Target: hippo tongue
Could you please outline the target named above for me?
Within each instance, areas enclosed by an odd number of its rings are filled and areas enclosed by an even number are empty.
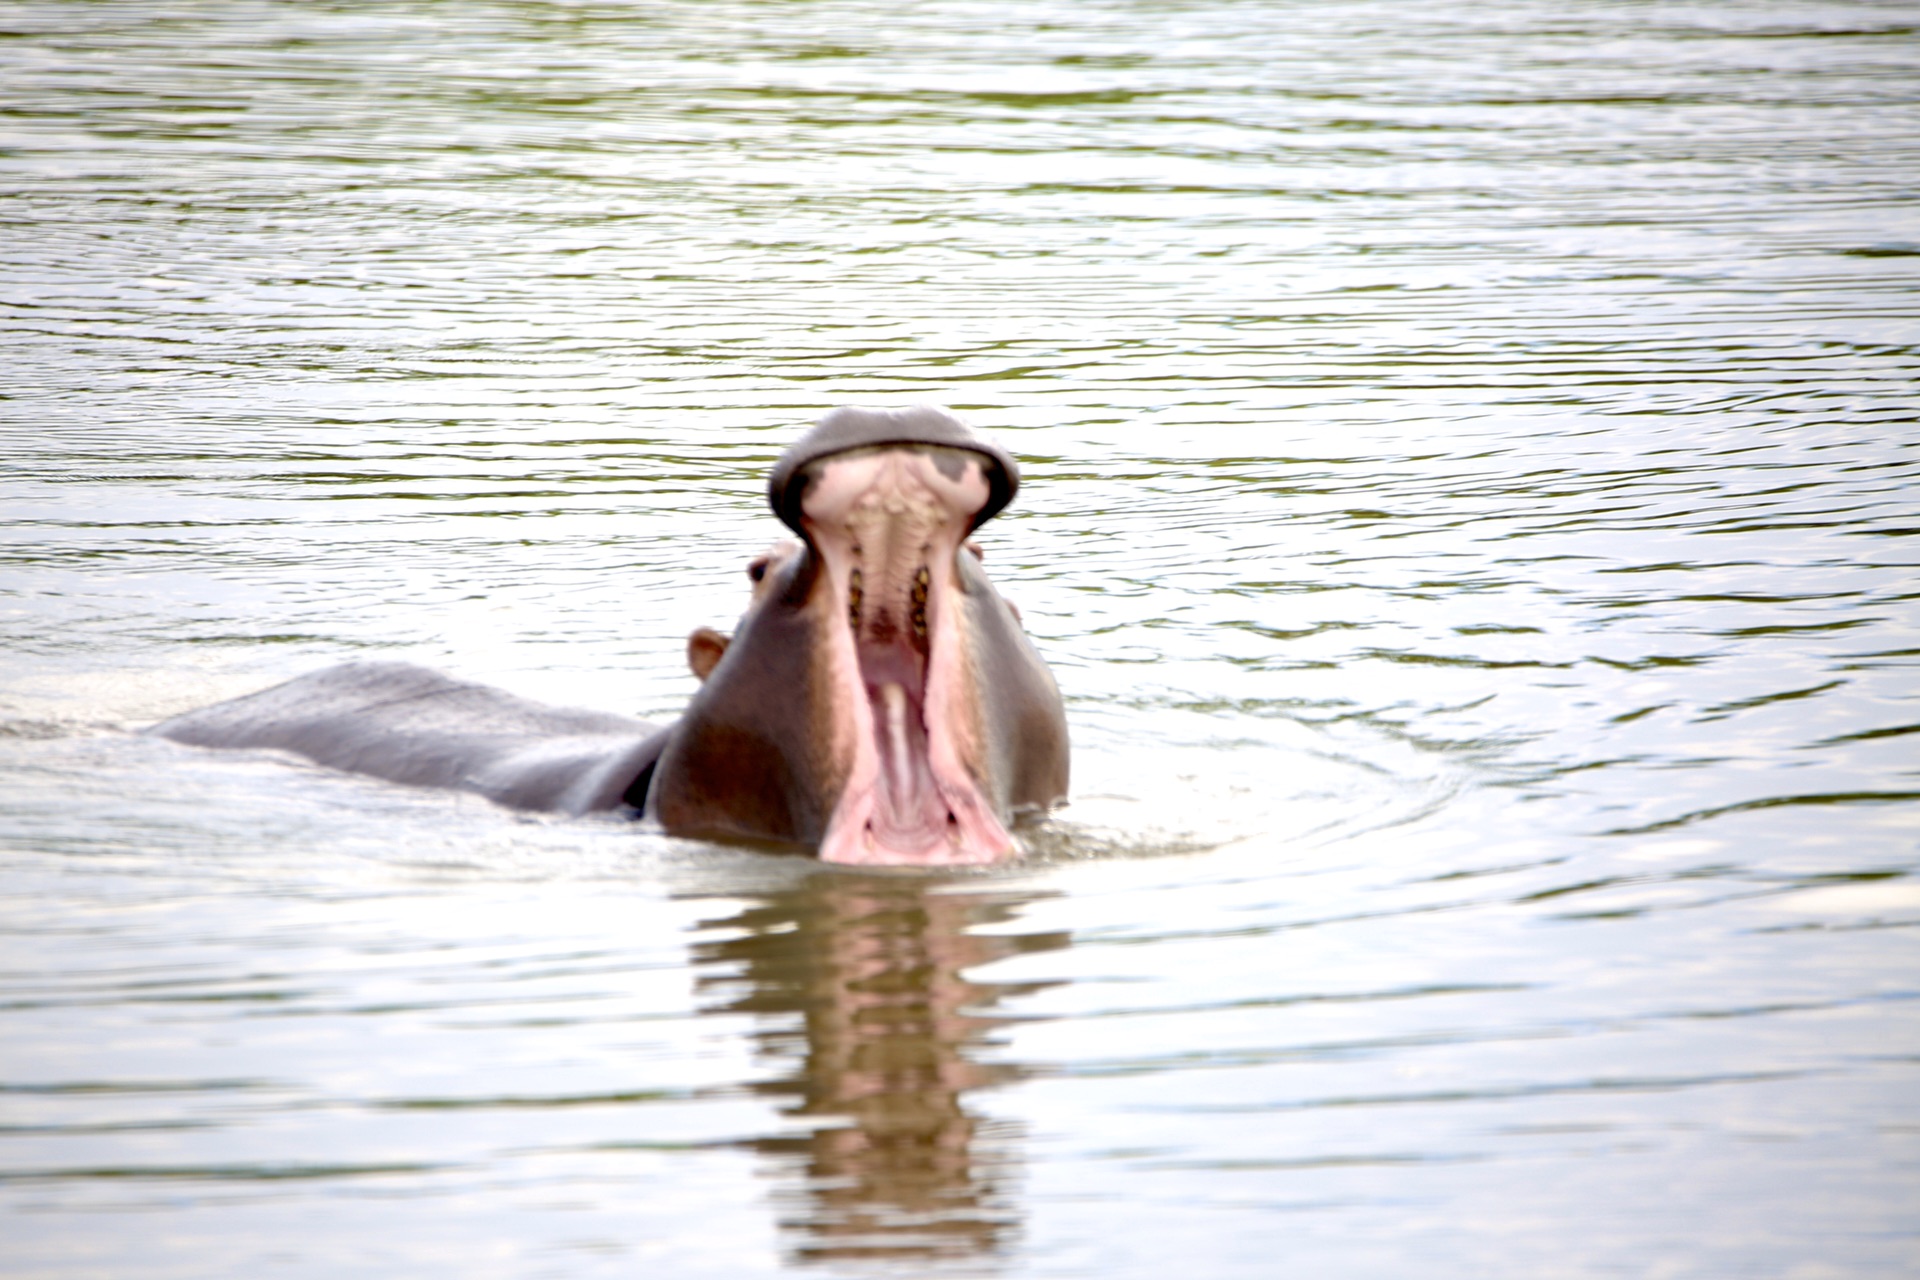
[[[947,838],[948,812],[930,766],[924,706],[924,659],[905,645],[857,644],[872,721],[878,778],[870,827],[877,843],[905,854],[923,854]]]

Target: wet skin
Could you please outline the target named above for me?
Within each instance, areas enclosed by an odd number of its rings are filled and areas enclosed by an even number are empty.
[[[517,808],[581,813],[635,806],[676,834],[805,845],[830,862],[875,865],[991,864],[1014,850],[1010,827],[1019,815],[1043,811],[1066,795],[1069,745],[1059,692],[1011,607],[995,592],[967,535],[1012,500],[1019,478],[1012,459],[942,409],[841,409],[827,415],[776,463],[768,500],[800,539],[779,544],[750,565],[754,596],[731,640],[703,627],[689,638],[688,660],[703,684],[678,723],[664,729],[634,718],[545,706],[402,663],[349,664],[163,722],[152,732],[194,745],[288,750],[322,764],[406,783],[468,789]]]

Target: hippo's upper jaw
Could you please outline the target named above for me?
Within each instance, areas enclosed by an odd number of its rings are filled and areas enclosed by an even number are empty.
[[[971,530],[1010,500],[1019,482],[1014,460],[941,409],[835,410],[789,450],[774,469],[769,496],[774,509],[805,542],[761,564],[761,589],[666,747],[648,795],[648,811],[676,834],[773,839],[814,846],[825,861],[869,865],[951,866],[993,863],[1014,850],[1009,827],[1017,812],[1044,808],[1064,797],[1067,779],[1067,730],[1057,687],[1008,605],[996,593],[966,541]]]

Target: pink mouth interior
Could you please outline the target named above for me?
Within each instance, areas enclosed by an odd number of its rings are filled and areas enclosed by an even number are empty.
[[[855,451],[817,463],[802,505],[808,530],[825,557],[846,609],[845,684],[855,744],[850,778],[821,847],[827,861],[929,865],[993,861],[1011,842],[965,767],[952,690],[961,662],[952,559],[989,490],[978,458],[955,450],[888,448]]]
[[[942,798],[929,763],[928,735],[925,723],[925,658],[908,643],[877,641],[863,634],[855,644],[872,721],[878,768],[875,806],[869,822],[876,842],[905,853],[921,853],[944,842],[955,819]]]

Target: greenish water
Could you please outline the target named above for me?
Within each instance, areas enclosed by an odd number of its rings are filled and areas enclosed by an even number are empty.
[[[523,1276],[1880,1277],[1915,1274],[1920,1242],[1920,646],[1915,375],[1920,365],[1920,18],[1896,3],[927,3],[25,3],[0,8],[0,1261],[11,1276]],[[1069,699],[1075,797],[1007,871],[950,878],[854,875],[598,821],[548,821],[257,756],[197,752],[129,732],[166,715],[353,657],[400,657],[549,699],[670,718],[692,690],[683,637],[743,607],[746,559],[781,534],[761,496],[766,467],[807,421],[836,403],[952,404],[1020,456],[1027,487],[981,541]]]

